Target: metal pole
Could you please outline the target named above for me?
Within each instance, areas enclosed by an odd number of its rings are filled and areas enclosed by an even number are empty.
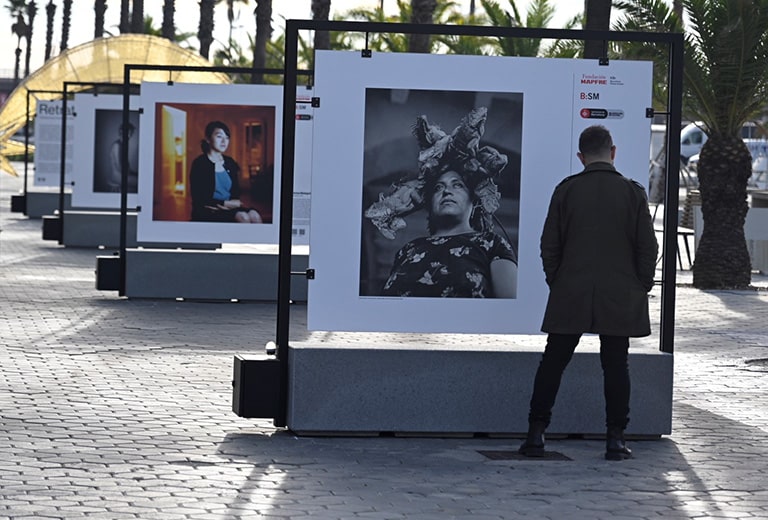
[[[669,59],[668,101],[669,115],[666,136],[666,195],[664,211],[663,257],[662,266],[662,289],[660,335],[660,351],[672,354],[674,350],[674,335],[676,276],[676,264],[679,190],[680,144],[679,132],[681,120],[683,78],[683,34],[673,34],[670,46]]]
[[[120,208],[119,243],[119,257],[120,261],[119,278],[119,296],[124,296],[126,293],[126,277],[127,269],[126,264],[127,260],[126,256],[127,242],[127,189],[129,162],[128,153],[128,145],[124,129],[120,149],[121,177]],[[122,128],[127,129],[129,124],[130,96],[130,89],[131,83],[130,79],[132,66],[127,63],[124,67],[122,98]]]
[[[278,415],[273,423],[277,426],[286,426],[289,385],[288,384],[288,347],[290,324],[290,290],[292,238],[293,192],[294,186],[293,177],[295,157],[295,130],[298,45],[298,31],[293,28],[297,22],[288,20],[286,28],[284,89],[283,104],[283,139],[282,144],[279,237],[278,266],[278,302],[276,331],[277,357],[280,364],[280,385],[278,403]]]
[[[64,88],[62,102],[62,120],[61,137],[60,160],[60,171],[58,205],[58,244],[63,245],[64,223],[64,208],[65,204],[64,200],[66,164],[65,166],[66,156],[66,143],[67,131],[66,133],[67,122],[68,82],[64,82]]]

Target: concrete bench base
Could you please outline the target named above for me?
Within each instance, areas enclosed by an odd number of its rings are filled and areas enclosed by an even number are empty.
[[[43,240],[56,240],[66,247],[115,248],[120,248],[120,225],[121,215],[119,210],[65,210],[63,220],[57,215],[43,216]],[[126,247],[169,248],[205,249],[210,250],[219,248],[221,244],[138,242],[137,237],[137,212],[127,212],[126,217]]]
[[[13,195],[11,199],[11,211],[23,213],[30,218],[37,219],[42,218],[46,215],[53,215],[59,208],[59,190],[52,190],[48,191],[29,191],[25,194]],[[71,209],[71,193],[65,192],[64,197],[64,209]]]
[[[496,435],[519,435],[527,431],[527,416],[534,375],[541,357],[541,350],[511,346],[505,349],[483,350],[473,345],[448,350],[428,347],[411,348],[394,346],[341,346],[294,344],[289,349],[289,400],[286,425],[298,435],[374,435],[389,433],[431,435],[481,434]],[[597,349],[580,346],[564,375],[548,434],[600,435],[606,432],[601,368]],[[656,437],[671,433],[673,365],[673,356],[646,347],[635,352],[630,348],[630,366],[632,382],[631,419],[627,432],[632,435]]]
[[[126,249],[126,279],[125,296],[132,298],[150,298],[169,299],[273,301],[277,301],[278,259],[277,246],[247,246],[248,252],[218,250],[214,251],[171,249]],[[97,258],[97,277],[100,272],[113,278],[119,271],[120,258],[115,256],[102,256]],[[291,281],[291,298],[295,301],[307,301],[307,279],[301,276],[294,276]],[[292,254],[292,272],[306,271],[308,263],[308,254]],[[118,289],[120,285],[113,280],[102,280],[97,278],[97,286],[112,290]]]

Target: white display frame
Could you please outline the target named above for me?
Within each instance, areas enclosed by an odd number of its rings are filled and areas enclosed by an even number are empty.
[[[142,242],[278,244],[279,231],[281,154],[282,144],[282,87],[275,85],[247,85],[173,84],[144,82],[141,86],[139,108],[142,113],[140,128],[140,146],[142,150],[139,166],[140,171],[138,196],[137,239]],[[160,175],[155,171],[156,137],[155,111],[157,106],[165,104],[181,104],[205,106],[213,115],[215,106],[240,107],[261,107],[274,109],[274,125],[270,133],[274,138],[271,222],[252,224],[205,222],[195,222],[187,220],[156,220],[153,215],[155,175]],[[186,133],[190,142],[199,142],[202,138],[203,128]],[[188,153],[188,166],[198,153]]]
[[[114,131],[106,138],[97,133],[106,129],[97,129],[96,112],[100,110],[114,111],[122,121],[123,103],[123,95],[83,93],[79,93],[74,96],[74,101],[77,108],[74,119],[73,126],[77,139],[73,142],[72,204],[73,208],[92,208],[121,209],[121,192],[95,191],[95,181],[97,157],[97,143],[99,139],[113,140]],[[132,95],[129,101],[130,111],[129,120],[135,127],[134,135],[129,145],[129,162],[138,168],[140,155],[139,151],[140,135],[138,108],[138,98]],[[135,208],[138,202],[137,193],[127,192],[127,204],[129,208]]]
[[[375,53],[369,58],[362,58],[359,52],[317,51],[315,69],[315,95],[320,98],[320,109],[316,109],[313,161],[310,262],[316,277],[309,282],[308,323],[309,330],[538,334],[548,293],[539,256],[539,239],[552,191],[562,179],[583,169],[576,156],[579,132],[591,124],[604,124],[612,133],[618,150],[615,163],[618,171],[646,186],[648,181],[648,154],[652,121],[645,112],[651,106],[652,62],[613,61],[603,66],[595,60],[555,59],[389,53]],[[483,92],[522,92],[524,96],[521,172],[517,299],[494,299],[363,297],[359,296],[361,236],[363,145],[366,88],[453,90]],[[583,108],[601,108],[623,112],[621,119],[591,119],[580,116]],[[409,131],[404,121],[404,134]]]

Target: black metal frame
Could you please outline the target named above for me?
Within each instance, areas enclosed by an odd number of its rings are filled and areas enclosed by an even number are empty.
[[[673,130],[681,126],[683,62],[683,35],[679,33],[658,33],[491,27],[481,26],[401,24],[337,21],[287,20],[285,34],[285,74],[283,104],[283,135],[279,248],[277,329],[276,334],[277,358],[280,363],[280,385],[278,401],[278,414],[274,422],[276,426],[286,426],[288,395],[288,347],[290,325],[291,229],[293,206],[293,173],[294,167],[298,40],[299,31],[338,31],[367,33],[390,33],[580,40],[598,40],[604,42],[603,49],[607,51],[607,42],[643,42],[668,44],[669,53],[666,148],[666,194],[664,211],[660,351],[672,354],[674,348],[675,260],[679,180],[680,142]]]
[[[237,74],[285,75],[283,69],[254,68],[248,67],[204,66],[163,65],[131,64],[124,64],[123,89],[122,123],[126,128],[129,122],[131,77],[132,71],[169,71],[168,84],[175,82],[170,76],[170,72],[203,72]],[[126,289],[127,261],[126,255],[127,243],[127,189],[129,164],[128,151],[128,143],[123,141],[121,147],[121,170],[120,225],[119,250],[119,296],[125,296]]]
[[[74,86],[85,87],[71,92],[73,94],[81,92],[87,87],[94,87],[94,94],[97,94],[99,88],[118,88],[122,86],[122,83],[97,82],[71,82],[65,81],[63,84],[64,89],[62,93],[62,126],[60,156],[60,179],[59,190],[58,213],[58,227],[59,231],[58,242],[62,246],[64,242],[64,236],[65,204],[64,200],[65,196],[66,148],[66,122],[67,106],[69,93],[69,86]]]

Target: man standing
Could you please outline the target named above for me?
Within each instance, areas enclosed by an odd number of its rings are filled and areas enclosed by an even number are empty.
[[[601,363],[604,377],[607,437],[605,458],[609,460],[620,460],[632,457],[624,439],[624,431],[629,420],[630,383],[628,365],[629,337],[642,337],[651,334],[647,294],[652,288],[658,248],[644,187],[622,175],[613,166],[616,150],[609,131],[598,124],[585,129],[580,135],[578,157],[585,167],[583,171],[562,181],[553,193],[541,238],[541,258],[550,292],[542,327],[548,334],[546,347],[536,374],[530,406],[528,436],[518,451],[528,456],[544,456],[544,432],[549,423],[562,375],[583,333],[599,334]]]

